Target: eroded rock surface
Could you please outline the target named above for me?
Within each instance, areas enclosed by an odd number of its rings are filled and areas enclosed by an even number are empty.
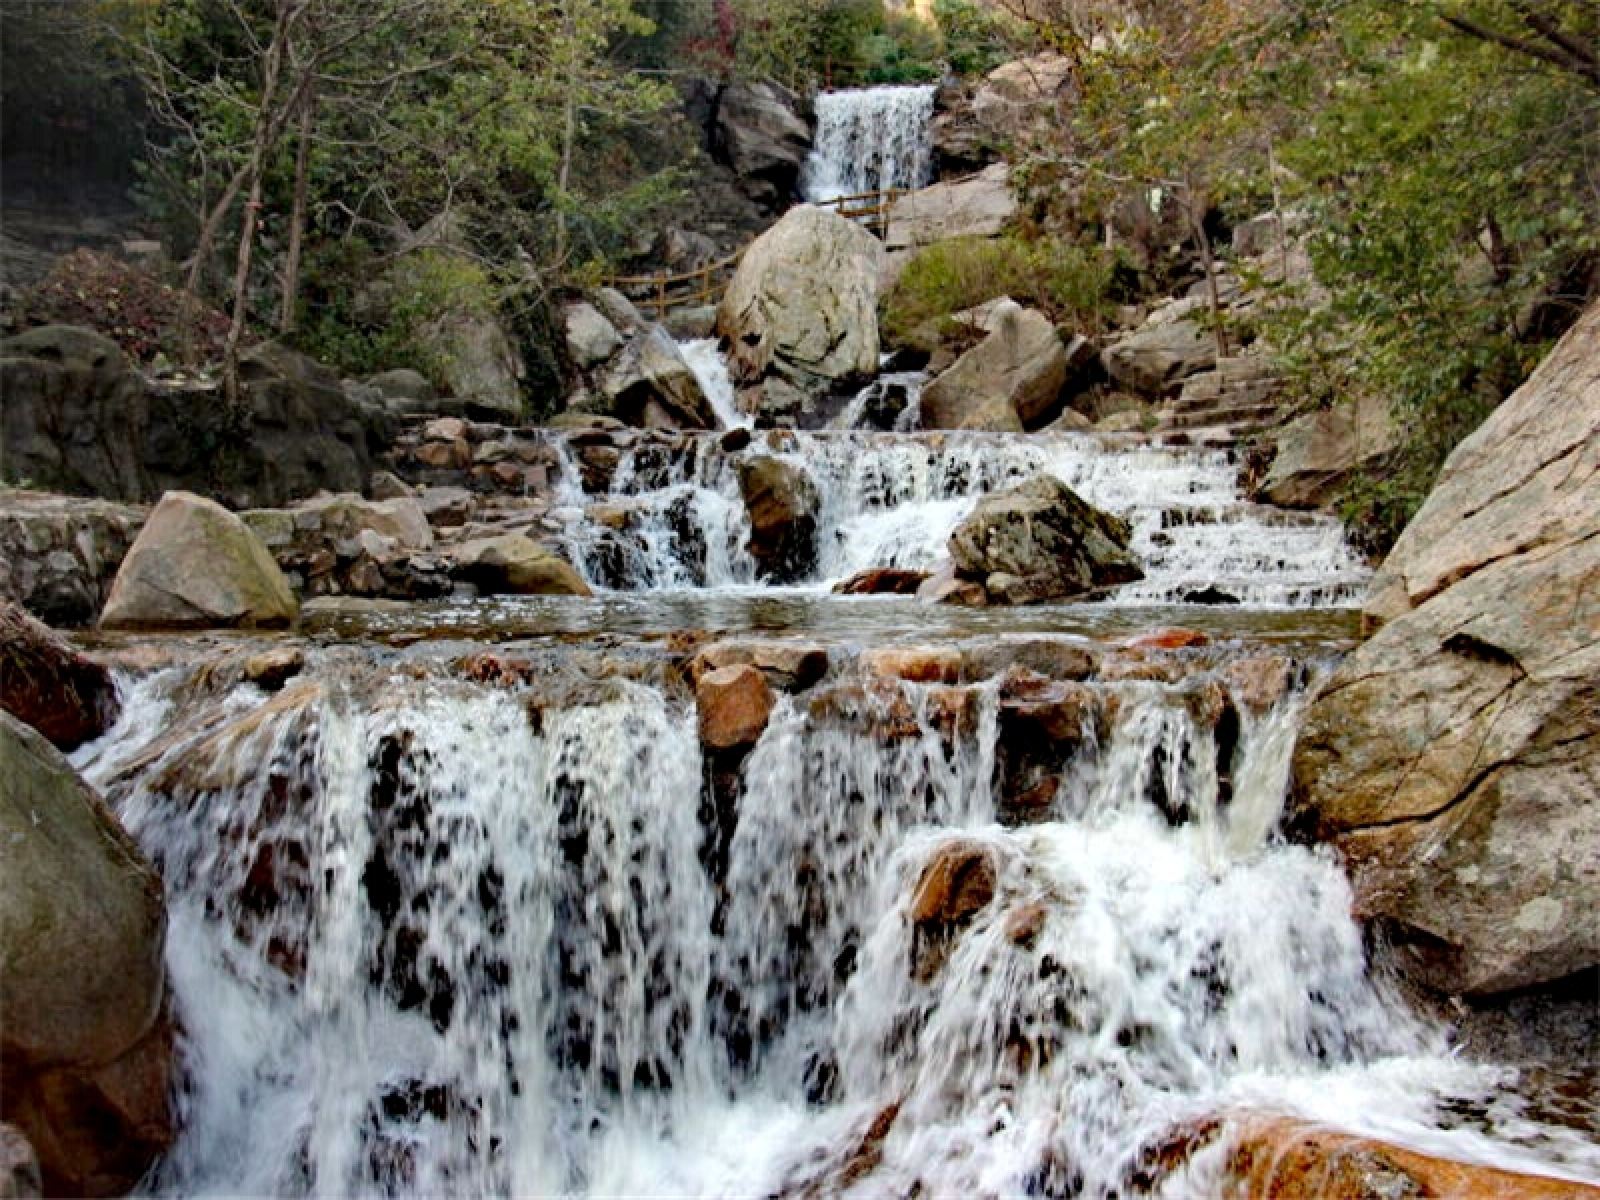
[[[1365,613],[1383,627],[1342,664],[1309,711],[1294,762],[1296,803],[1301,820],[1340,848],[1352,872],[1360,914],[1392,929],[1402,961],[1421,983],[1451,993],[1496,993],[1548,983],[1600,964],[1600,742],[1600,308],[1591,308],[1532,377],[1450,456],[1433,492],[1396,545],[1373,583]]]

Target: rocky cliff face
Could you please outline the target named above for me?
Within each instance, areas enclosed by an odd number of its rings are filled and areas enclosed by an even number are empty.
[[[1592,307],[1534,375],[1452,454],[1433,492],[1378,573],[1365,612],[1381,629],[1344,663],[1311,709],[1293,765],[1300,818],[1340,848],[1353,874],[1360,913],[1389,929],[1410,975],[1438,991],[1483,995],[1553,983],[1600,964],[1600,680],[1600,307]]]

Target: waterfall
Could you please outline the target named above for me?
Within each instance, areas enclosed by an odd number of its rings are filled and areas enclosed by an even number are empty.
[[[682,354],[705,394],[710,405],[722,428],[749,427],[753,424],[752,417],[737,410],[734,389],[727,364],[716,338],[693,339],[679,344]]]
[[[1239,494],[1237,463],[1227,451],[1189,447],[1108,446],[1092,436],[948,433],[936,437],[827,432],[778,434],[729,453],[713,437],[691,437],[677,450],[643,439],[626,451],[605,497],[594,497],[610,525],[575,514],[566,547],[598,586],[630,591],[746,584],[755,580],[755,565],[744,550],[749,524],[739,492],[738,462],[755,454],[777,453],[811,480],[818,492],[818,551],[810,586],[824,587],[870,567],[932,568],[945,556],[948,536],[983,496],[1047,471],[1063,480],[1091,503],[1127,518],[1134,529],[1132,548],[1146,570],[1146,579],[1117,590],[1111,604],[1175,604],[1208,589],[1250,607],[1297,608],[1354,604],[1368,572],[1346,542],[1339,521],[1321,514],[1297,514],[1250,504]],[[619,510],[631,514],[624,530],[612,528]]]
[[[812,149],[803,169],[801,183],[802,194],[812,202],[892,188],[921,188],[931,181],[932,151],[929,127],[932,117],[935,88],[930,85],[913,86],[885,86],[820,93],[816,98],[816,128]]]
[[[1018,744],[1004,737],[999,680],[957,686],[889,682],[860,671],[842,644],[823,683],[779,701],[763,736],[741,764],[707,757],[659,642],[599,669],[560,647],[532,648],[485,673],[440,652],[316,650],[304,675],[273,697],[245,684],[213,697],[206,673],[174,669],[132,683],[122,724],[76,757],[165,875],[170,910],[169,963],[182,1044],[181,1138],[146,1183],[164,1195],[772,1195],[847,1191],[865,1129],[878,1127],[871,1194],[1137,1194],[1141,1152],[1176,1125],[1245,1106],[1325,1118],[1463,1158],[1600,1174],[1600,1150],[1576,1133],[1528,1129],[1502,1104],[1505,1073],[1452,1059],[1441,1038],[1367,977],[1348,887],[1333,858],[1274,838],[1300,693],[1224,735],[1198,713],[1193,681],[1082,684],[1101,716],[1036,759],[1061,780],[1049,823],[998,825],[996,797]],[[988,892],[964,928],[929,931],[912,909],[928,864],[952,850],[988,864]]]

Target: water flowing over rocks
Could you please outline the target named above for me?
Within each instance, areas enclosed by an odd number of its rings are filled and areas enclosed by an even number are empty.
[[[933,161],[929,125],[936,89],[926,85],[890,86],[823,92],[815,98],[817,126],[814,145],[806,161],[801,183],[805,197],[812,202],[895,189],[919,188],[928,182]]]
[[[733,665],[708,671],[699,677],[696,687],[700,739],[708,748],[721,751],[754,745],[767,725],[774,703],[773,696],[762,671],[750,665]]]
[[[819,498],[810,479],[788,462],[772,456],[759,456],[741,461],[738,481],[750,519],[749,551],[763,575],[780,584],[807,575],[816,557],[816,513]]]
[[[267,548],[241,519],[214,502],[185,492],[170,492],[156,505],[119,568],[99,621],[102,628],[267,627],[293,623],[298,609],[296,598]]]
[[[1071,596],[1141,579],[1144,574],[1128,551],[1131,529],[1125,521],[1093,508],[1057,478],[1041,476],[1025,484],[986,498],[950,536],[950,553],[960,573],[982,581],[991,599],[1016,604]]]
[[[747,248],[719,308],[717,330],[731,345],[729,364],[735,383],[748,387],[774,376],[804,391],[874,375],[878,369],[877,293],[882,244],[866,230],[835,214],[806,204],[792,210]]]
[[[1310,711],[1294,764],[1298,802],[1303,818],[1338,845],[1351,867],[1361,914],[1391,929],[1406,969],[1428,986],[1449,993],[1497,993],[1546,984],[1600,964],[1600,856],[1600,488],[1600,310],[1590,309],[1531,378],[1451,454],[1430,497],[1398,541],[1373,583],[1365,611],[1382,628],[1342,664]]]
[[[46,1194],[115,1195],[127,1192],[174,1133],[167,1099],[171,1038],[162,1013],[165,991],[162,951],[165,928],[161,881],[97,796],[77,778],[69,764],[39,736],[8,715],[0,718],[0,968],[0,997],[4,1008],[5,1119],[21,1128],[39,1155]]]
[[[47,738],[58,748],[67,751],[106,732],[121,708],[115,685],[105,668],[83,657],[51,630],[8,601],[0,600],[0,707]]]

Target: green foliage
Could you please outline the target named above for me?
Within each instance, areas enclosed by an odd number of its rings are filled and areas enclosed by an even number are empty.
[[[793,90],[925,82],[939,78],[944,50],[938,28],[911,15],[886,13],[882,0],[721,0],[705,8],[700,26],[685,32],[685,41],[705,68],[719,74],[776,81]]]
[[[1010,56],[1014,34],[996,11],[969,0],[934,0],[933,13],[943,43],[944,57],[950,68],[957,76],[970,77],[983,75],[1000,65]]]
[[[909,262],[886,301],[884,325],[888,341],[931,349],[939,339],[943,318],[1001,296],[1008,296],[1024,305],[1041,309],[1057,321],[1089,334],[1103,329],[1113,304],[1120,259],[1102,248],[1049,237],[1030,242],[1010,235],[996,239],[960,238],[940,242],[923,249]]]

